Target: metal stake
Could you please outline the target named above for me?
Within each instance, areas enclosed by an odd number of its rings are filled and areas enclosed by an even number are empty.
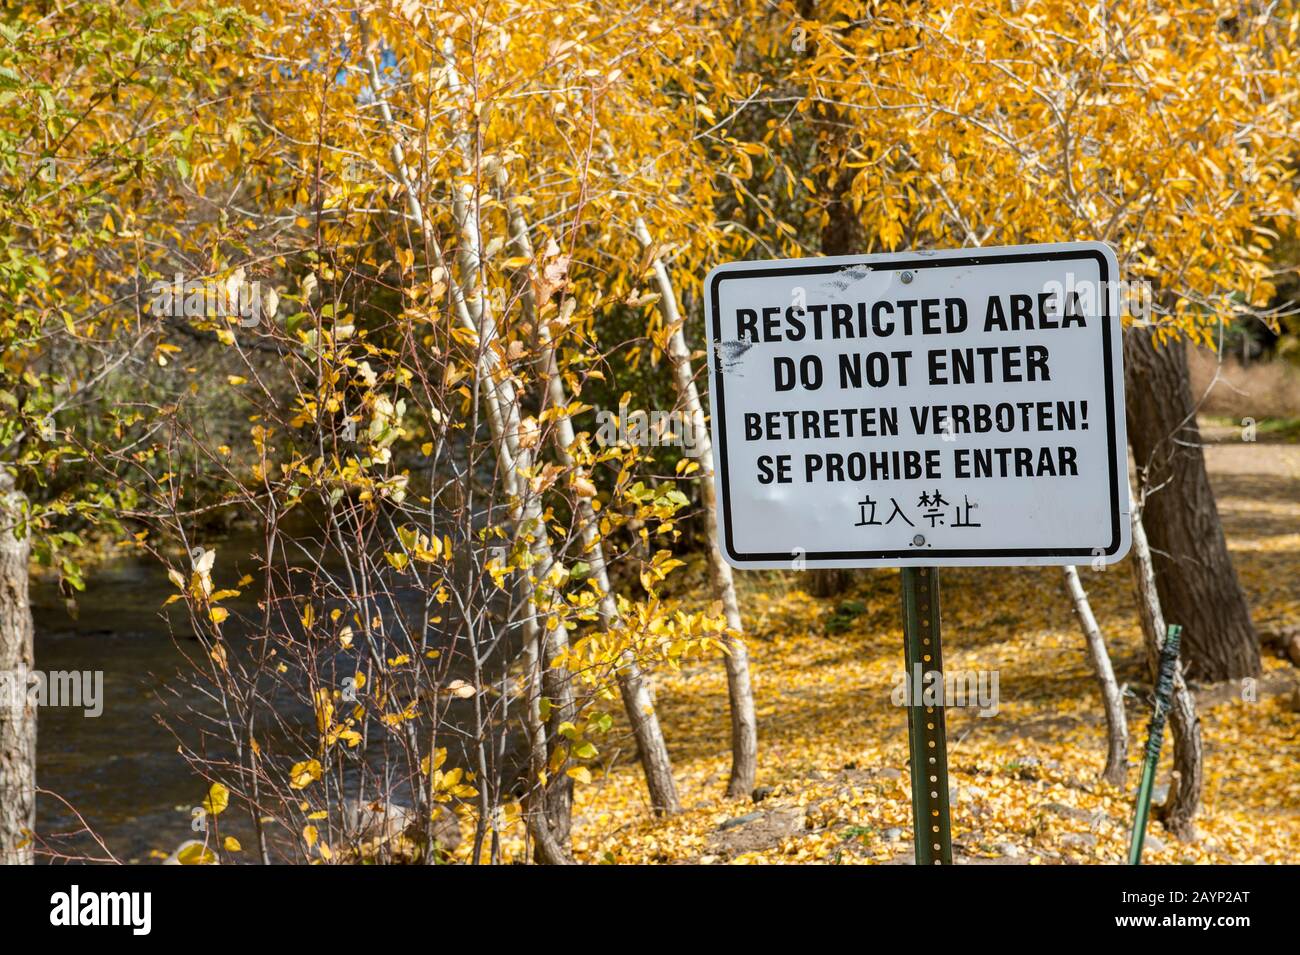
[[[902,589],[908,700],[908,721],[916,865],[952,864],[952,856],[941,649],[938,569],[924,568],[902,568]],[[930,680],[937,680],[938,693],[933,705],[925,705],[923,694]],[[938,677],[925,677],[933,671]]]
[[[1130,865],[1140,865],[1145,839],[1153,787],[1159,761],[1166,719],[1170,707],[1180,645],[1181,625],[1169,624],[1159,658],[1154,705],[1148,731],[1148,739],[1135,809],[1135,815],[1130,845],[1129,860]]]

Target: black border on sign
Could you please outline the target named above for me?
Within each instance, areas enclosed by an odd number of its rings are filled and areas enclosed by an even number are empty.
[[[1090,259],[1098,263],[1101,288],[1109,288],[1109,263],[1099,250],[1072,250],[916,258],[885,263],[864,261],[857,264],[841,261],[834,265],[789,266],[766,269],[743,269],[714,273],[708,290],[713,316],[710,345],[717,406],[713,411],[719,437],[717,458],[724,510],[724,545],[730,558],[736,561],[788,561],[792,554],[781,552],[742,554],[736,551],[732,537],[732,517],[726,430],[724,375],[718,345],[722,341],[718,286],[727,279],[779,276],[805,276],[839,272],[856,266],[871,271],[895,271],[1010,263]],[[1103,552],[1107,557],[1117,552],[1121,544],[1120,513],[1120,478],[1116,461],[1116,433],[1110,295],[1101,295],[1107,437],[1112,541]],[[915,559],[921,555],[931,557],[1096,557],[1095,548],[1015,548],[1011,549],[965,549],[882,551],[824,551],[804,553],[806,559],[864,560]]]

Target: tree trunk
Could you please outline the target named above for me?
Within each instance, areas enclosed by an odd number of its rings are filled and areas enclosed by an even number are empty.
[[[718,544],[718,518],[711,439],[698,389],[695,383],[690,350],[685,337],[674,288],[664,262],[656,254],[652,264],[665,326],[669,330],[668,356],[673,369],[679,400],[689,415],[699,454],[698,486],[704,506],[708,538],[708,555],[714,591],[722,603],[729,635],[725,640],[725,658],[731,719],[732,764],[726,795],[736,799],[750,796],[755,788],[757,768],[757,727],[747,648],[743,638],[743,627],[732,569],[723,557]],[[648,251],[654,244],[644,221],[638,216],[633,224],[637,239]]]
[[[1193,820],[1199,806],[1203,777],[1203,754],[1199,720],[1195,706],[1195,700],[1184,679],[1180,666],[1175,672],[1173,696],[1170,702],[1169,721],[1173,737],[1174,767],[1169,797],[1157,812],[1167,830],[1181,840],[1191,840],[1195,835]],[[1144,635],[1144,643],[1153,689],[1158,676],[1159,657],[1166,630],[1151,551],[1143,524],[1141,507],[1132,502],[1132,563]]]
[[[1106,764],[1102,776],[1103,780],[1117,787],[1124,785],[1127,767],[1128,734],[1122,689],[1117,681],[1105,643],[1075,566],[1064,567],[1067,589],[1072,599],[1087,644],[1090,661],[1101,691],[1108,728],[1108,744]]]
[[[531,452],[520,443],[520,407],[514,376],[502,366],[494,345],[499,331],[482,284],[482,244],[477,219],[464,189],[453,188],[453,209],[460,240],[457,257],[464,289],[454,280],[435,231],[431,226],[406,171],[404,152],[388,100],[380,94],[384,87],[373,52],[366,55],[369,78],[384,123],[393,137],[390,147],[395,173],[405,189],[408,208],[433,252],[436,266],[444,270],[458,320],[469,332],[479,337],[481,345],[477,361],[477,384],[484,388],[483,404],[487,412],[500,473],[511,501],[512,522],[519,536],[531,536],[535,579],[545,582],[555,561],[539,495],[532,493],[528,482],[519,478],[533,467]],[[546,693],[558,714],[573,711],[572,682],[548,664],[567,649],[567,629],[562,625],[545,629],[540,675],[535,668],[528,690],[529,706],[538,693]],[[562,856],[568,853],[560,840],[568,837],[571,806],[570,779],[561,772],[553,793],[543,792],[541,802],[549,831],[536,837],[539,848],[548,856],[557,844]],[[529,585],[525,625],[526,639],[537,642],[536,620],[547,618],[545,603],[551,594],[543,588]],[[462,162],[469,163],[471,152],[468,137],[462,134],[456,143]],[[448,82],[454,90],[459,83],[449,48],[446,57]],[[528,799],[530,812],[536,807],[537,798]],[[535,818],[527,824],[537,827]]]
[[[13,478],[0,467],[0,678],[12,697],[0,699],[0,864],[33,864],[34,858],[36,743],[36,712],[26,695],[27,677],[34,665],[33,624],[28,593],[28,561],[30,546],[24,522],[26,498],[14,488]]]
[[[812,596],[820,598],[830,598],[844,594],[849,588],[852,582],[852,570],[843,568],[833,568],[831,569],[816,569],[809,572],[809,582],[808,591]]]
[[[534,619],[525,622],[524,651],[525,664],[530,689],[526,696],[524,721],[529,745],[529,762],[532,779],[536,781],[545,777],[549,761],[546,728],[540,714],[540,693],[532,690],[541,686],[542,655],[539,646],[541,633]],[[546,804],[547,788],[537,783],[536,788],[529,787],[522,800],[525,828],[534,841],[534,856],[539,863],[555,865],[572,864],[573,860],[566,845],[558,839]],[[562,831],[567,834],[568,828],[564,827]]]
[[[631,649],[621,654],[616,674],[626,713],[633,729],[653,811],[658,815],[674,814],[681,809],[665,739],[656,713],[651,687]],[[546,396],[555,412],[555,442],[561,463],[573,474],[577,471],[571,450],[577,438],[570,417],[565,410],[570,404],[547,323],[537,321],[538,312],[529,283],[521,289],[521,298],[530,321],[535,325],[542,350],[538,363],[538,376],[545,384]],[[621,627],[623,623],[612,588],[598,518],[589,498],[578,494],[576,508],[584,550],[582,554],[600,591],[599,609],[602,624],[607,630]],[[518,254],[531,260],[530,272],[536,270],[536,262],[526,220],[518,204],[505,197],[510,223],[512,241]],[[497,173],[497,183],[504,194],[508,182],[507,172],[502,166]],[[565,826],[562,842],[567,840],[568,830]]]
[[[1179,341],[1155,346],[1151,329],[1133,327],[1125,333],[1127,430],[1141,484],[1149,490],[1143,505],[1145,527],[1155,559],[1155,583],[1166,618],[1184,627],[1183,644],[1188,678],[1211,681],[1259,676],[1260,667],[1259,645],[1243,590],[1232,565],[1207,472],[1189,382],[1185,345]]]

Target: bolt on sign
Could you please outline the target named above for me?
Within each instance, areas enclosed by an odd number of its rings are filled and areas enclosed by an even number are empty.
[[[715,479],[722,508],[721,545],[728,561],[739,568],[1109,564],[1121,559],[1130,547],[1118,268],[1113,250],[1094,241],[984,249],[732,263],[715,268],[706,279]]]

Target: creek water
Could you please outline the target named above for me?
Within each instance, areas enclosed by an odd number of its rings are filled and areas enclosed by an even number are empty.
[[[96,567],[87,576],[86,590],[76,596],[77,612],[74,618],[53,582],[33,581],[32,600],[36,626],[35,669],[48,674],[59,671],[102,672],[102,714],[88,717],[83,707],[43,706],[38,710],[38,786],[52,793],[38,796],[38,830],[43,840],[75,855],[103,856],[103,851],[87,835],[68,836],[80,828],[77,812],[115,857],[125,862],[148,862],[205,833],[192,830],[193,814],[206,795],[207,783],[193,772],[178,751],[178,738],[161,720],[169,714],[196,712],[219,716],[210,701],[191,684],[186,654],[200,654],[183,602],[164,609],[164,601],[177,591],[156,559],[133,554]],[[256,571],[253,559],[261,540],[250,535],[220,541],[221,580]],[[220,836],[235,835],[252,861],[253,835],[251,821],[244,814],[229,812],[220,817]],[[245,597],[223,603],[233,611],[225,631],[231,653],[240,653],[245,644],[233,625],[240,611],[256,616],[254,601]],[[502,779],[517,771],[522,758],[519,739],[512,734],[499,750]],[[311,730],[312,712],[292,703],[277,715]],[[456,726],[466,726],[471,703],[456,700],[444,719]],[[415,607],[392,606],[389,611],[418,619]],[[471,765],[468,752],[453,752],[448,762]],[[451,676],[472,674],[453,668]],[[499,662],[489,666],[499,676]]]
[[[158,563],[150,559],[118,559],[94,569],[83,593],[77,595],[78,613],[74,619],[54,584],[34,581],[31,596],[36,627],[35,664],[38,671],[102,671],[102,714],[88,717],[84,708],[45,705],[38,712],[37,785],[62,797],[123,861],[145,861],[151,848],[169,852],[192,835],[190,809],[201,802],[205,789],[178,753],[176,737],[157,718],[162,708],[156,694],[164,685],[182,695],[174,702],[202,707],[202,698],[175,677],[185,661],[171,630],[187,626],[182,612],[164,615],[160,608],[167,597],[176,592]],[[38,798],[38,831],[44,836],[70,833],[79,827],[73,814],[58,799],[44,795]],[[84,837],[71,840],[76,849],[99,857],[103,853]]]

